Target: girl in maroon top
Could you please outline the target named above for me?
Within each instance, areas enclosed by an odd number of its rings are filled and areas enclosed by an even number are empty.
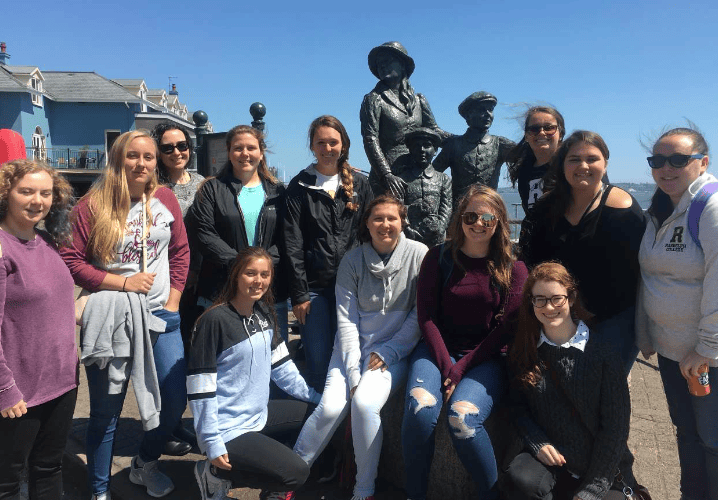
[[[491,442],[484,426],[493,406],[502,396],[507,386],[507,378],[500,350],[508,341],[508,320],[515,316],[520,304],[522,286],[528,274],[523,262],[515,262],[512,252],[506,208],[499,194],[487,187],[478,184],[471,187],[461,199],[449,225],[447,243],[430,250],[424,260],[418,281],[417,300],[418,320],[423,337],[410,362],[402,436],[406,474],[407,497],[414,500],[425,499],[434,444],[434,431],[443,403],[449,403],[448,419],[452,438],[458,455],[476,483],[479,498],[496,498],[497,467]]]
[[[62,498],[62,456],[71,426],[77,391],[77,357],[73,300],[74,286],[72,278],[57,251],[57,246],[66,243],[72,235],[68,217],[72,199],[72,190],[68,182],[56,171],[43,163],[23,159],[5,163],[0,170],[0,498],[19,498],[21,472],[28,463],[30,499],[55,499]],[[41,220],[45,221],[45,231],[37,231],[36,226]]]

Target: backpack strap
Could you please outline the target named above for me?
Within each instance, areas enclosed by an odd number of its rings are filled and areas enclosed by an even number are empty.
[[[444,288],[447,284],[453,270],[454,264],[453,258],[450,253],[447,253],[447,247],[446,242],[441,243],[439,253],[439,267],[441,278],[442,285]]]
[[[688,229],[691,237],[700,250],[702,250],[702,246],[699,240],[699,222],[703,211],[712,195],[718,191],[718,182],[713,182],[703,185],[690,204],[688,212]]]

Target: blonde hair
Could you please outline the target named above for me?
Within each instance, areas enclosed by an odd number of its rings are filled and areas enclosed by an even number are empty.
[[[102,174],[83,198],[87,198],[92,219],[92,228],[89,235],[86,250],[89,257],[104,265],[111,263],[115,258],[118,244],[123,239],[127,216],[129,212],[131,199],[124,164],[128,148],[132,141],[138,138],[146,138],[152,142],[157,156],[157,146],[149,131],[140,129],[132,131],[125,132],[116,139],[108,155],[108,163]],[[146,186],[144,191],[149,199],[158,186],[157,172],[155,168],[153,176]],[[148,221],[152,219],[149,202],[145,208]],[[146,227],[145,234],[149,233],[149,227]]]

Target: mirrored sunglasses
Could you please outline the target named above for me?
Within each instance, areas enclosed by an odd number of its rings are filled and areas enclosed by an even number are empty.
[[[673,168],[685,168],[692,159],[701,159],[706,156],[705,154],[697,153],[692,155],[678,154],[674,154],[669,156],[659,155],[655,155],[647,158],[649,166],[653,169],[661,169],[667,161]]]
[[[189,149],[189,145],[187,141],[182,141],[175,144],[159,144],[159,151],[164,154],[170,154],[176,149],[181,152],[187,151]]]
[[[479,221],[483,227],[490,228],[496,226],[497,222],[497,218],[494,214],[488,213],[479,214],[475,212],[464,212],[461,216],[463,223],[467,225],[472,225]]]

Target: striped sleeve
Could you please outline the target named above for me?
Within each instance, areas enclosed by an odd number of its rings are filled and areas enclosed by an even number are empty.
[[[272,364],[270,377],[277,385],[282,390],[289,395],[306,402],[318,404],[322,396],[312,388],[307,385],[290,356],[286,344],[275,331],[272,343],[271,363]]]
[[[218,420],[218,407],[216,394],[217,386],[217,354],[220,331],[220,322],[215,320],[214,316],[211,311],[198,321],[194,333],[188,361],[187,391],[189,404],[194,420],[194,425],[200,450],[206,454],[210,460],[226,453],[226,448],[219,431]]]

